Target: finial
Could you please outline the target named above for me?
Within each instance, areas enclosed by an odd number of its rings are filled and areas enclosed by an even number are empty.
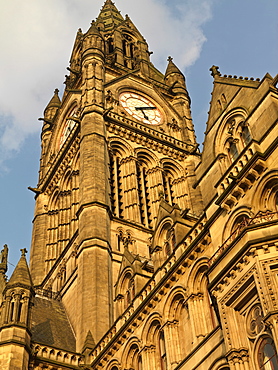
[[[26,248],[22,248],[24,249],[20,249],[21,253],[22,253],[21,256],[25,257],[28,252]]]
[[[167,60],[168,62],[172,62],[173,60],[173,59],[170,55]]]
[[[217,76],[221,76],[221,73],[219,71],[219,67],[214,65],[210,68],[211,74],[213,77]]]
[[[91,25],[91,26],[95,26],[95,20],[92,20]]]
[[[54,94],[58,95],[59,91],[59,89],[57,88],[54,90]]]

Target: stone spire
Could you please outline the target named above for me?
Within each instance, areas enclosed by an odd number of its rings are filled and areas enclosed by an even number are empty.
[[[186,94],[187,96],[187,90],[185,81],[185,77],[181,71],[179,69],[173,62],[173,58],[169,56],[168,61],[168,65],[165,74],[165,81],[168,86],[170,86],[171,91],[175,94]]]
[[[120,11],[119,11],[111,0],[106,0],[105,4],[104,4],[96,21],[97,25],[99,25],[106,30],[113,29],[117,26],[124,21],[124,19],[120,13]]]
[[[46,111],[49,108],[59,108],[61,105],[61,101],[58,94],[59,92],[60,91],[56,88],[54,91],[54,94],[50,101],[45,109]]]
[[[12,275],[8,283],[7,284],[6,289],[8,289],[14,286],[22,286],[28,289],[33,287],[33,285],[28,265],[26,259],[26,255],[27,251],[25,248],[20,250],[22,254],[21,257],[17,265],[14,270]]]
[[[44,120],[46,124],[53,119],[57,111],[60,107],[61,105],[61,101],[58,94],[59,92],[60,91],[56,88],[54,92],[54,94],[50,101],[46,107],[44,111]],[[43,131],[45,128],[44,126],[44,128]]]
[[[168,64],[165,74],[165,80],[169,75],[173,74],[177,74],[183,77],[184,79],[184,75],[183,74],[179,69],[173,62],[173,58],[169,56],[168,59]]]

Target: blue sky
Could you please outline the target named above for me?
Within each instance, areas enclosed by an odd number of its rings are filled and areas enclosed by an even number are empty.
[[[91,20],[97,16],[104,0],[24,0],[12,0],[1,3],[0,26],[0,46],[1,50],[0,69],[0,246],[7,242],[10,249],[9,262],[15,265],[20,255],[19,249],[24,248],[30,249],[30,243],[34,203],[33,194],[26,188],[30,186],[36,187],[40,150],[40,130],[41,124],[37,119],[43,115],[43,111],[57,86],[62,92],[64,78],[76,32],[80,26],[85,32],[89,27]],[[192,101],[192,113],[199,143],[202,144],[213,81],[208,69],[214,64],[219,66],[222,74],[226,74],[261,78],[268,72],[274,77],[278,72],[278,53],[277,49],[278,35],[278,0],[139,0],[116,0],[116,5],[123,15],[127,13],[147,40],[153,53],[152,62],[164,73],[168,56],[172,56],[175,62],[186,75],[187,85]]]

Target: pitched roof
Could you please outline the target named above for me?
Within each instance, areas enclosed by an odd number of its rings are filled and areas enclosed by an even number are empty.
[[[32,341],[42,344],[52,346],[74,352],[76,349],[75,337],[69,322],[62,302],[57,300],[51,299],[44,297],[36,296],[34,299],[34,305],[32,309],[31,322]]]

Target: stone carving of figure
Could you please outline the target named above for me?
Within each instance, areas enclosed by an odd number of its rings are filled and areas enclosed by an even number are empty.
[[[2,251],[1,252],[1,261],[0,263],[5,264],[7,264],[8,250],[8,246],[5,244]]]

